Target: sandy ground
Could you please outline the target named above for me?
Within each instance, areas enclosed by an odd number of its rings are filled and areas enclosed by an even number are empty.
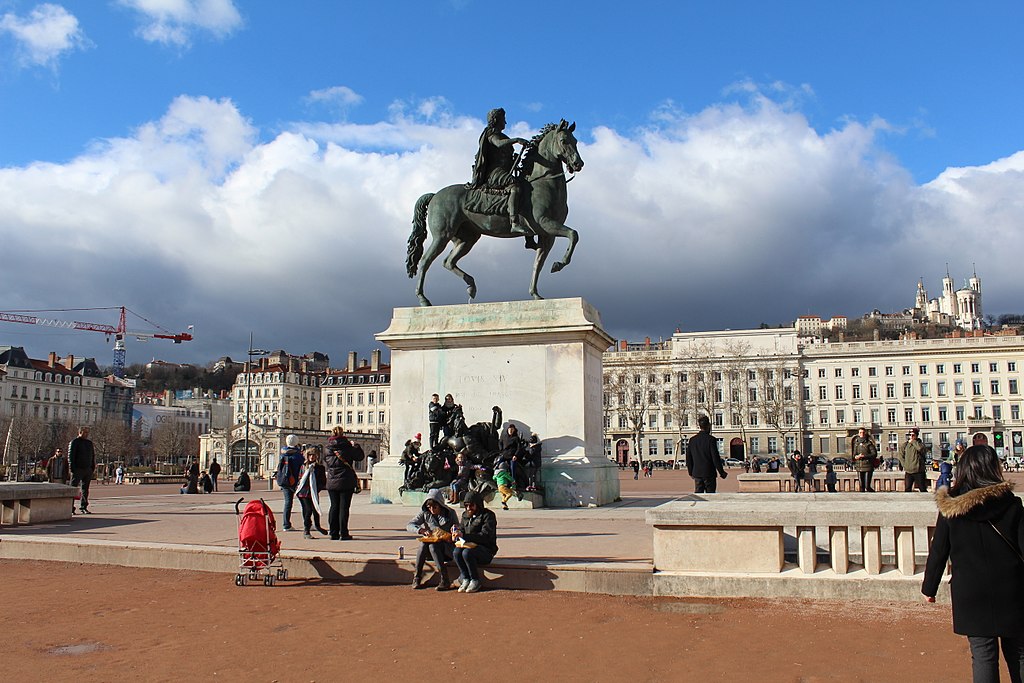
[[[57,563],[0,561],[0,600],[5,618],[4,681],[88,680],[321,681],[407,680],[442,681],[471,678],[540,681],[963,681],[971,677],[967,641],[951,634],[948,607],[924,604],[807,602],[788,600],[708,600],[620,597],[568,593],[486,590],[474,595],[411,590],[405,586],[367,586],[288,580],[273,587],[235,587],[230,575]]]

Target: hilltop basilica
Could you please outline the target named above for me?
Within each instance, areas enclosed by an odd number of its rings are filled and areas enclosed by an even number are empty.
[[[955,326],[969,330],[982,329],[982,293],[980,280],[975,271],[962,288],[954,291],[954,284],[947,267],[947,274],[942,280],[942,294],[939,298],[929,299],[927,291],[924,287],[923,280],[919,280],[913,314],[913,318],[938,324]]]

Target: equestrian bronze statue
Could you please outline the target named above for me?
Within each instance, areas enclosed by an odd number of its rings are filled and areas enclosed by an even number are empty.
[[[470,299],[476,298],[477,288],[474,278],[457,265],[483,235],[502,238],[526,238],[528,247],[536,250],[529,293],[535,299],[542,299],[537,290],[538,276],[558,236],[570,241],[563,257],[552,265],[551,272],[557,272],[569,264],[578,240],[578,232],[565,224],[568,213],[566,168],[573,175],[584,167],[574,135],[575,123],[546,124],[530,141],[504,136],[504,110],[496,109],[489,114],[473,169],[473,180],[465,185],[452,185],[420,197],[415,206],[412,233],[408,241],[407,271],[410,278],[417,277],[416,294],[422,307],[432,305],[424,293],[424,280],[429,267],[451,242],[452,247],[444,262],[445,268],[458,275],[465,281]],[[524,147],[518,160],[513,157],[516,144]],[[432,237],[430,244],[424,249],[428,229]]]

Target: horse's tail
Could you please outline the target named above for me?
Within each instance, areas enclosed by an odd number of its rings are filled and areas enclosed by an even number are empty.
[[[416,276],[419,262],[424,250],[424,243],[427,233],[427,223],[426,219],[428,206],[435,193],[428,193],[423,195],[417,200],[414,210],[413,221],[413,229],[408,241],[406,262],[408,277],[412,278]]]

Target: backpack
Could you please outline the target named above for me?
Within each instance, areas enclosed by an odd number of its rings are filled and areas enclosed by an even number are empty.
[[[291,459],[290,455],[284,455],[280,461],[278,470],[276,474],[276,482],[280,488],[294,488],[297,482],[294,474],[292,474],[290,465]]]

